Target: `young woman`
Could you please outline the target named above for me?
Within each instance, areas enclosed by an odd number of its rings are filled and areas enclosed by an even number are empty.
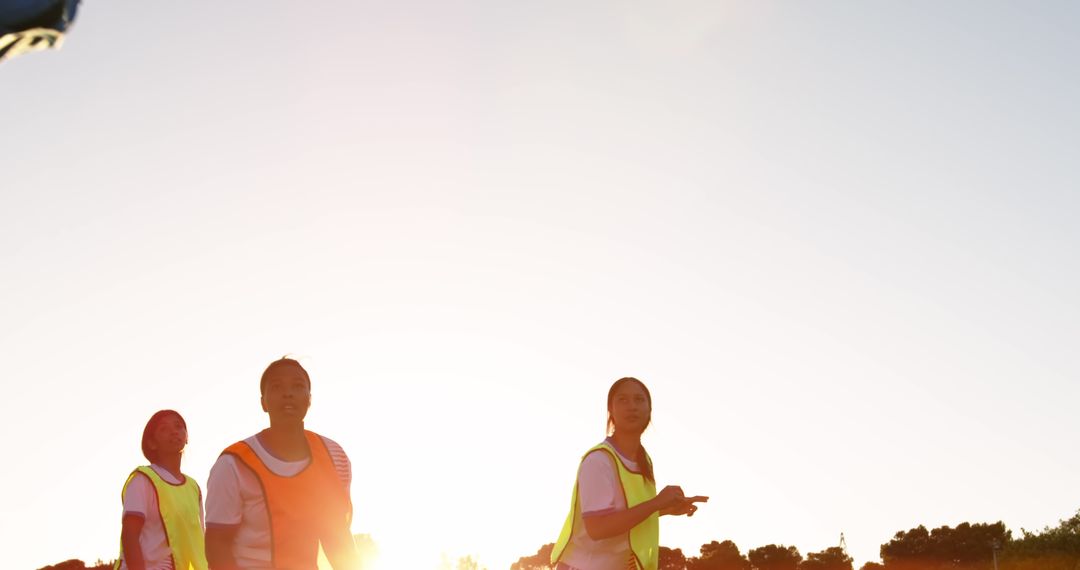
[[[685,497],[679,486],[667,486],[657,495],[652,463],[641,443],[641,436],[651,421],[651,396],[646,386],[637,378],[626,377],[618,380],[610,387],[607,398],[609,437],[586,453],[581,462],[572,497],[572,504],[561,534],[552,552],[551,561],[557,570],[657,570],[659,550],[659,515],[691,515],[698,509],[694,503],[708,501],[704,496]]]
[[[203,534],[201,490],[195,481],[181,472],[181,457],[188,440],[186,423],[179,413],[171,410],[163,410],[154,414],[145,426],[142,438],[142,450],[150,465],[136,468],[127,479],[122,491],[123,511],[120,558],[114,567],[119,570],[207,570]]]
[[[359,560],[350,530],[352,511],[350,496],[351,463],[341,446],[328,438],[307,430],[304,422],[312,401],[311,379],[304,367],[295,359],[283,358],[269,364],[260,378],[260,397],[262,409],[268,414],[269,427],[226,448],[212,467],[208,480],[206,545],[208,559],[213,570],[315,570],[320,545],[334,570],[358,570]]]

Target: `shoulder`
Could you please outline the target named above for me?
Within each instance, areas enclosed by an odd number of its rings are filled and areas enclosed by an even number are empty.
[[[614,460],[616,451],[605,440],[591,447],[582,457],[582,463],[589,462],[595,463],[604,461],[609,462]]]
[[[260,457],[267,455],[256,434],[227,446],[221,453],[216,460],[212,468],[211,473],[215,470],[226,470],[234,472],[238,470],[238,462],[243,463],[249,462],[254,457]]]
[[[147,473],[147,471],[152,470],[152,466],[148,465],[140,465],[129,472],[127,481],[132,482],[139,479],[143,479],[149,481],[150,477]]]
[[[230,477],[235,478],[238,470],[235,456],[226,451],[220,455],[212,466],[208,478],[208,485],[211,485],[225,477]]]
[[[331,456],[337,461],[340,458],[347,462],[348,462],[348,457],[342,446],[335,441],[325,436],[319,435],[319,437],[323,442]]]
[[[148,476],[137,470],[129,475],[122,492],[122,501],[125,513],[143,516],[148,512],[151,506],[156,504],[156,490],[153,483]]]
[[[352,472],[352,467],[351,462],[344,450],[338,443],[328,437],[316,434],[324,444],[333,464],[339,478],[346,487],[351,486]]]
[[[231,467],[235,465],[236,457],[233,453],[226,449],[215,461],[212,467],[214,469],[221,467]]]
[[[226,447],[221,454],[222,456],[236,453],[239,451],[249,450],[254,451],[257,449],[261,449],[261,445],[256,434],[246,438],[235,442]]]
[[[154,487],[150,477],[137,467],[136,469],[129,474],[127,479],[125,482],[125,492],[145,489]]]
[[[616,468],[615,459],[611,451],[605,448],[596,448],[591,450],[583,457],[579,471],[580,474],[591,474],[614,473]]]
[[[340,444],[328,437],[314,432],[308,432],[317,437],[323,444],[336,466],[346,466],[350,465],[350,461],[346,453]]]

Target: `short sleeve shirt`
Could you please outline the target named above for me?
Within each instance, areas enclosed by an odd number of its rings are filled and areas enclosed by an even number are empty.
[[[617,470],[609,453],[597,450],[588,454],[580,465],[577,479],[579,508],[576,513],[572,536],[560,561],[575,570],[625,570],[631,554],[630,544],[625,535],[597,540],[590,538],[584,528],[584,517],[605,514],[627,509]],[[637,463],[619,454],[622,461],[630,470],[637,470]]]
[[[238,465],[234,456],[225,454],[219,457],[211,470],[207,485],[206,512],[206,526],[211,527],[238,527],[232,551],[235,559],[241,569],[271,569],[271,530],[264,496],[257,476],[248,468]],[[244,440],[269,470],[277,475],[287,477],[300,473],[310,462],[310,458],[292,462],[280,460],[269,453],[261,444],[255,435]],[[327,447],[340,480],[348,494],[351,484],[351,463],[341,446],[328,438],[320,436]]]
[[[159,510],[157,493],[148,477],[142,474],[137,474],[131,480],[123,494],[123,516],[134,515],[145,520],[139,536],[139,543],[147,570],[173,570],[173,563],[171,553]],[[179,485],[184,481],[177,478],[164,468],[157,465],[149,466],[164,480],[170,484]],[[121,559],[121,570],[127,570],[126,560]],[[200,500],[200,520],[202,517],[202,505]]]

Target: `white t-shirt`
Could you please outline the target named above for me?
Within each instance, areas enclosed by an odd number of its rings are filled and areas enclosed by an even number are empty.
[[[211,527],[237,527],[233,550],[233,556],[241,569],[271,569],[271,530],[262,488],[257,477],[249,468],[237,466],[235,456],[226,454],[219,457],[211,470],[207,485],[206,510],[206,526]],[[292,462],[284,461],[273,456],[263,447],[255,435],[244,440],[269,470],[277,475],[286,477],[296,475],[310,463],[310,458]],[[348,493],[351,485],[351,463],[341,446],[328,438],[320,436],[327,447],[340,480]]]
[[[140,516],[145,521],[139,536],[139,542],[147,570],[173,570],[173,561],[160,514],[157,495],[152,483],[146,475],[136,474],[128,484],[123,497],[123,514]],[[158,465],[149,466],[166,482],[176,485],[182,484],[183,480],[177,478],[164,468]],[[126,560],[122,560],[120,570],[127,570]],[[200,500],[200,525],[202,522],[202,505]]]
[[[625,570],[632,551],[626,534],[596,541],[589,537],[584,526],[583,517],[621,511],[627,508],[616,466],[612,462],[611,456],[603,451],[597,450],[588,454],[581,463],[577,478],[579,507],[576,511],[572,535],[560,561],[574,570]],[[635,471],[639,468],[637,463],[627,458],[616,450],[626,467]]]

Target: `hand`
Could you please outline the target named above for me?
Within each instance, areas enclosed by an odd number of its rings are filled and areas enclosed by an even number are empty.
[[[670,485],[663,488],[657,496],[660,509],[665,509],[677,504],[684,500],[684,495],[680,486]]]
[[[694,496],[692,497],[685,497],[670,508],[669,514],[677,516],[680,515],[692,516],[698,508],[694,503],[699,502],[708,502],[708,496]]]

